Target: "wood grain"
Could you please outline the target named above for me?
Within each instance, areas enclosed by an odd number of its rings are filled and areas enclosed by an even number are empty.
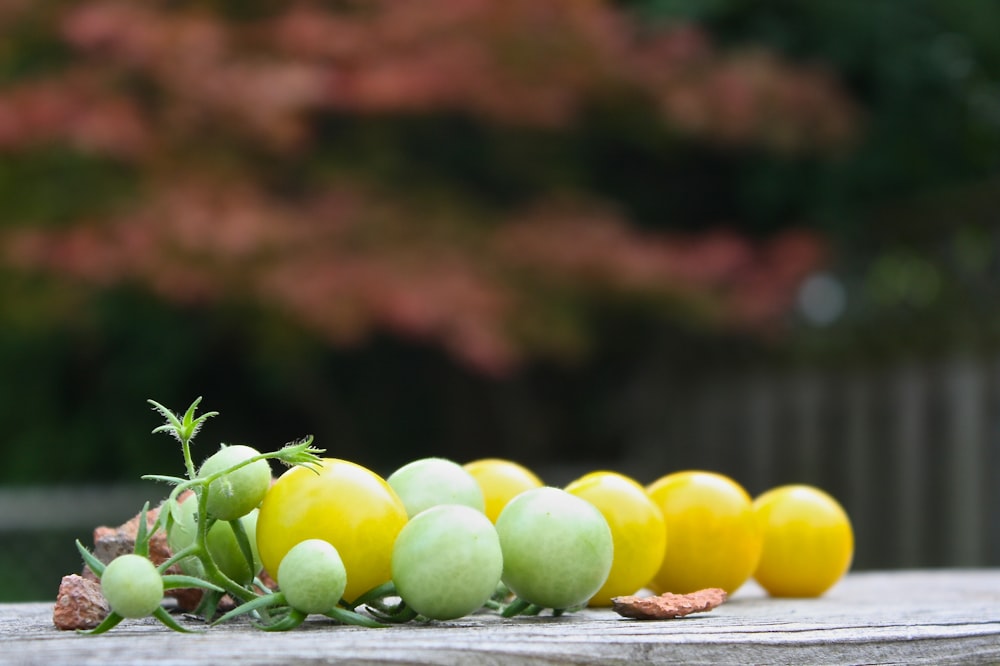
[[[262,664],[512,664],[637,664],[660,663],[727,664],[934,663],[1000,663],[1000,569],[973,569],[854,573],[820,599],[771,599],[750,583],[713,611],[675,620],[643,621],[624,619],[609,610],[587,610],[555,618],[546,615],[508,620],[487,612],[450,622],[415,623],[384,629],[364,629],[311,620],[298,630],[281,634],[263,633],[240,621],[217,627],[197,635],[180,635],[149,621],[127,621],[105,636],[87,637],[54,629],[51,620],[52,603],[0,604],[0,664],[220,664],[235,656],[243,666]]]

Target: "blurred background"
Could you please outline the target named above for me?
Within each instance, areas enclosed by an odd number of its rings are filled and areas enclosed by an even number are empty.
[[[223,441],[270,449],[310,433],[327,452],[387,474],[413,458],[439,454],[461,462],[489,456],[513,458],[558,486],[593,468],[616,469],[644,482],[694,466],[729,474],[754,495],[783,482],[815,483],[841,500],[855,522],[857,568],[1000,565],[997,476],[1000,469],[1000,87],[1000,5],[989,0],[776,0],[479,0],[207,1],[0,0],[0,566],[20,571],[0,589],[0,600],[54,599],[60,576],[80,569],[73,543],[99,524],[119,524],[165,491],[139,475],[184,471],[177,443],[149,432],[159,424],[146,399],[183,411],[195,397],[220,414],[200,434],[201,458]]]

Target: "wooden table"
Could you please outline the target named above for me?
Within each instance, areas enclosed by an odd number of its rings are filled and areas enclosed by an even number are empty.
[[[180,635],[147,620],[127,621],[104,636],[88,637],[54,629],[51,620],[52,603],[0,604],[0,664],[224,664],[232,656],[240,666],[263,664],[391,663],[424,664],[626,664],[671,663],[739,664],[890,663],[1000,663],[1000,570],[979,569],[854,573],[822,598],[809,600],[770,599],[750,583],[712,612],[672,620],[640,621],[621,618],[609,610],[586,610],[556,618],[546,615],[506,620],[487,612],[448,622],[414,623],[383,629],[366,629],[336,625],[319,618],[290,633],[261,633],[242,621],[219,626],[199,635]]]

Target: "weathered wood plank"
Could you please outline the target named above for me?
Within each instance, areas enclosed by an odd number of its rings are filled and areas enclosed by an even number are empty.
[[[1000,569],[863,573],[852,574],[822,598],[810,600],[770,599],[752,584],[737,592],[729,602],[709,613],[661,622],[622,619],[609,610],[587,610],[557,618],[544,616],[507,620],[487,612],[452,622],[416,623],[379,630],[340,626],[313,620],[296,631],[280,634],[260,632],[239,621],[196,635],[179,635],[148,621],[131,621],[98,638],[57,631],[51,623],[51,603],[0,604],[0,664],[216,664],[236,655],[242,665],[270,664],[387,663],[428,664],[586,664],[689,663],[733,664],[762,663],[808,664],[817,663],[1000,663]]]

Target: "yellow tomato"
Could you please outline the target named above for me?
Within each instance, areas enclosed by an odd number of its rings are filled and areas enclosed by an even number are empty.
[[[611,530],[614,551],[612,567],[606,581],[588,603],[592,606],[610,606],[612,597],[634,594],[646,585],[658,570],[663,559],[667,536],[663,514],[659,508],[646,493],[643,487],[629,477],[611,471],[596,471],[588,474],[570,483],[564,490],[590,502],[603,514]]]
[[[541,487],[543,483],[533,472],[519,464],[505,459],[489,458],[466,463],[463,467],[475,478],[483,493],[485,501],[485,514],[494,523],[502,510],[511,499],[525,490]]]
[[[346,599],[352,600],[374,587],[391,579],[391,557],[395,539],[407,521],[407,511],[396,494],[381,477],[364,467],[344,460],[325,458],[315,472],[303,467],[294,467],[283,474],[268,491],[260,507],[257,524],[257,544],[263,567],[274,577],[285,554],[299,542],[314,538],[325,540],[335,547],[342,558],[347,574]]]
[[[755,499],[753,505],[763,532],[763,551],[753,578],[773,596],[790,597],[819,597],[836,583],[849,569],[853,557],[854,541],[852,528],[847,514],[835,499],[818,488],[802,484],[783,486],[769,490]]]
[[[655,592],[689,593],[703,588],[720,587],[731,595],[752,575],[759,559],[762,539],[749,496],[739,484],[724,475],[703,471],[683,471],[661,477],[647,488],[647,492],[664,514],[668,541],[662,564],[649,585]]]

